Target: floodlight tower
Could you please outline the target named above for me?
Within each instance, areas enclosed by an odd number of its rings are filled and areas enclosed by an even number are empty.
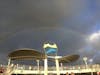
[[[59,56],[57,56],[58,47],[57,46],[55,43],[47,42],[46,44],[45,42],[43,46],[45,54],[44,65],[45,75],[49,74],[48,73],[48,65],[47,61],[48,63],[47,58],[49,57],[53,57],[53,59],[55,59],[56,68],[57,74],[58,75],[60,75],[59,68],[59,60],[58,62]]]
[[[11,63],[11,59],[9,57],[7,66],[9,66]]]
[[[87,69],[88,67],[87,60],[88,58],[87,57],[83,57],[83,60],[86,66]]]

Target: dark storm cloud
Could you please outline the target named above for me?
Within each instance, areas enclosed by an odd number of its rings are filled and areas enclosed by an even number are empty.
[[[92,49],[86,45],[88,44],[86,40],[86,39],[91,32],[93,32],[93,30],[91,30],[95,28],[96,21],[97,22],[99,23],[100,16],[99,15],[100,9],[99,11],[100,5],[99,7],[100,3],[98,0],[92,1],[94,0],[41,0],[43,1],[39,0],[11,0],[7,1],[5,0],[1,0],[0,3],[0,43],[0,47],[2,51],[0,55],[2,56],[2,53],[5,57],[6,55],[6,54],[16,49],[17,48],[24,48],[22,47],[34,48],[38,50],[42,50],[42,46],[45,41],[49,40],[57,43],[59,50],[58,54],[61,55],[65,55],[70,54],[77,53],[84,56],[89,54],[90,56],[88,57],[90,57],[96,54],[96,51],[87,51],[88,49],[92,50],[97,48],[98,46],[98,51],[100,48],[98,44],[100,43],[95,43],[97,44],[93,47],[92,45]],[[0,60],[2,60],[3,61],[1,57]]]

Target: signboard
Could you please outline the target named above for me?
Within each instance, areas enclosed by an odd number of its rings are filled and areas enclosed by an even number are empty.
[[[45,49],[45,54],[50,55],[56,55],[57,53],[57,45],[54,43],[46,43],[43,45],[44,51]]]

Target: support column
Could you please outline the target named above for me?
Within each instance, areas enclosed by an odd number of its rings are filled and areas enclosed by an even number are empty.
[[[40,67],[39,60],[35,60],[37,61],[37,68],[39,74]]]
[[[59,62],[57,57],[55,58],[56,66],[57,75],[60,75],[59,66]]]
[[[61,69],[62,71],[63,69],[63,63],[60,63]]]
[[[48,75],[48,61],[46,57],[44,60],[44,75]]]

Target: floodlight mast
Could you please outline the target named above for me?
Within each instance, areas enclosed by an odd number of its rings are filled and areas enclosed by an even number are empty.
[[[46,52],[45,48],[49,46],[51,48],[55,48],[56,50],[55,56],[54,56],[56,67],[56,69],[57,75],[60,75],[59,66],[59,59],[58,61],[59,57],[58,55],[57,57],[58,48],[56,44],[54,42],[53,45],[49,44],[49,42],[45,44],[44,45],[43,47],[45,55],[44,64],[44,73],[45,71],[44,75],[48,75],[48,59],[46,59],[50,56],[51,57],[53,56],[48,55]]]
[[[7,66],[9,66],[11,63],[11,59],[9,57]]]
[[[87,59],[87,57],[83,57],[83,60],[85,64],[86,68],[88,68]]]

